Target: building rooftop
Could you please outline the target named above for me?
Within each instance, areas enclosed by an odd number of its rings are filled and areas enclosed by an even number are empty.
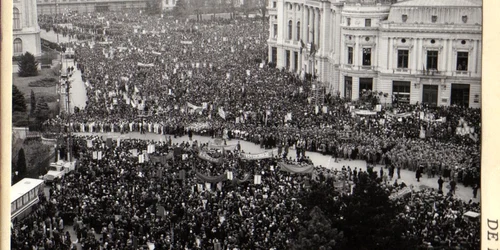
[[[405,0],[400,2],[399,2],[392,5],[392,6],[397,7],[414,6],[423,7],[481,7],[482,5],[482,1],[480,0]]]

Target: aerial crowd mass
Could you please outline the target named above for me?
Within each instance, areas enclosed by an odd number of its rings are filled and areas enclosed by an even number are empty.
[[[377,215],[347,212],[356,197],[365,195],[371,182],[375,183],[390,208],[391,221],[375,226],[389,230],[392,236],[406,243],[407,249],[477,249],[479,245],[479,221],[464,217],[466,211],[479,212],[480,204],[455,198],[452,191],[435,188],[411,190],[411,194],[394,198],[390,195],[408,189],[393,172],[403,169],[415,171],[416,176],[441,176],[446,181],[477,188],[480,184],[480,110],[466,107],[431,107],[427,105],[402,103],[383,104],[389,95],[364,89],[358,101],[346,100],[336,93],[317,94],[322,86],[302,73],[292,73],[268,63],[268,24],[260,19],[239,18],[210,20],[196,22],[130,13],[83,14],[39,16],[40,27],[77,39],[61,46],[74,49],[75,70],[81,70],[88,100],[84,109],[76,109],[67,128],[74,132],[154,133],[173,137],[196,134],[212,136],[215,143],[202,143],[192,140],[176,143],[168,139],[161,142],[133,139],[108,141],[97,136],[75,136],[73,154],[80,163],[75,172],[52,184],[50,199],[43,196],[34,213],[13,225],[12,249],[71,249],[76,241],[85,249],[141,249],[152,243],[156,249],[298,249],[317,241],[321,249],[400,249],[401,245],[391,245],[393,241],[380,237],[380,243],[369,248],[347,224],[354,217],[369,217]],[[323,211],[332,227],[344,232],[334,242],[316,233],[311,240],[304,236],[314,207],[307,198],[318,189],[335,190],[325,199],[332,198],[332,210],[342,217],[329,217],[333,212]],[[365,160],[369,166],[385,165],[388,173],[379,175],[368,169],[330,169],[312,164],[306,152],[320,152],[335,159]],[[272,154],[253,158],[236,144],[237,139],[254,142]],[[66,122],[66,113],[48,121],[46,130],[55,129]],[[79,238],[72,238],[63,228],[70,224]],[[289,149],[296,149],[296,155],[289,155]]]

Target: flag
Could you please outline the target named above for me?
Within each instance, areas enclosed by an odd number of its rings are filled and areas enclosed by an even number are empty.
[[[98,158],[98,152],[97,151],[93,151],[93,157],[91,158],[96,159]]]
[[[322,112],[325,114],[329,112],[328,111],[327,112],[328,108],[327,106],[323,106],[322,108]]]
[[[305,48],[305,45],[302,39],[300,41],[301,45],[300,49],[300,53],[302,53],[303,48]]]
[[[205,189],[209,191],[211,191],[211,183],[207,183],[209,182],[205,183]]]
[[[217,189],[220,191],[222,191],[222,182],[218,182],[217,185]]]
[[[198,192],[200,192],[204,191],[203,185],[201,184],[197,184],[197,188]]]
[[[218,112],[219,116],[224,119],[226,119],[226,114],[222,107],[219,107]]]
[[[102,159],[102,151],[99,151],[97,154],[97,159],[100,160]]]
[[[139,164],[140,163],[144,163],[144,159],[145,161],[144,157],[145,158],[143,154],[142,154],[138,155]]]
[[[316,105],[315,108],[315,114],[318,114],[319,112],[319,106]]]

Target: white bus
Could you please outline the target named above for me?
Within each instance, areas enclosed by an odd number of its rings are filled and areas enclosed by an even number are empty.
[[[29,178],[25,178],[20,181],[11,187],[11,221],[15,221],[17,219],[22,219],[31,212],[31,207],[39,202],[39,194],[44,191],[44,180]]]

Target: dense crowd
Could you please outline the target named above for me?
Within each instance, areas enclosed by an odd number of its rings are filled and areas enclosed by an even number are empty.
[[[359,178],[368,172],[361,169],[344,168],[336,171],[317,166],[311,174],[301,174],[283,171],[280,162],[304,168],[311,164],[305,156],[282,158],[281,154],[274,157],[257,160],[244,160],[238,155],[243,151],[237,148],[221,151],[195,141],[174,143],[169,139],[160,142],[132,139],[109,142],[95,136],[76,138],[75,149],[79,162],[77,170],[52,184],[49,201],[42,197],[39,207],[27,218],[15,223],[12,238],[12,249],[30,249],[34,246],[46,249],[68,249],[75,246],[74,242],[80,243],[83,249],[142,249],[153,243],[156,249],[291,249],[304,223],[304,205],[299,202],[313,183],[318,182],[334,187],[343,195],[350,195]],[[428,191],[414,191],[411,196],[397,201],[407,207],[397,218],[410,230],[403,233],[406,237],[413,237],[425,244],[444,247],[478,246],[478,222],[463,220],[463,213],[469,210],[479,212],[479,206]],[[214,182],[199,178],[200,174],[214,177],[232,172],[232,180],[224,179]],[[209,152],[213,157],[223,159],[219,164],[212,163],[198,156],[199,151]],[[154,144],[155,149],[143,163],[135,152],[142,152]],[[72,225],[76,233],[76,238],[65,232],[64,226]],[[163,162],[153,161],[154,156],[165,156],[173,155]],[[383,185],[388,192],[396,192],[400,186]],[[253,180],[256,175],[260,176],[260,183]]]
[[[192,22],[185,22],[156,16],[146,17],[137,13],[114,14],[99,14],[89,21],[87,15],[74,15],[55,18],[44,17],[41,26],[56,27],[55,23],[70,23],[81,32],[92,35],[95,40],[69,45],[75,47],[77,68],[81,70],[86,85],[88,101],[85,109],[74,114],[72,130],[82,132],[125,132],[138,131],[180,135],[190,131],[219,135],[226,131],[231,135],[272,147],[296,147],[299,140],[307,151],[317,151],[339,157],[367,160],[371,163],[392,164],[402,168],[414,170],[422,166],[429,175],[448,174],[468,186],[479,182],[480,110],[460,107],[429,107],[425,105],[396,104],[382,109],[374,115],[353,115],[353,110],[373,109],[372,103],[350,102],[328,93],[318,103],[311,82],[304,80],[304,73],[294,74],[267,65],[266,27],[260,20],[245,19]],[[121,33],[97,32],[87,26],[94,26],[109,30],[118,29]],[[464,123],[468,128],[467,133],[457,133]],[[372,93],[375,97],[381,99],[383,93]],[[205,124],[198,127],[192,124]]]
[[[177,136],[196,133],[217,137],[242,139],[260,144],[262,148],[278,148],[279,154],[287,158],[290,147],[297,149],[297,160],[284,160],[289,164],[308,164],[304,151],[322,152],[336,158],[365,160],[370,164],[385,164],[393,175],[396,169],[408,169],[432,176],[440,176],[469,185],[479,185],[480,167],[480,110],[460,107],[434,107],[396,103],[369,114],[356,114],[355,110],[373,110],[376,103],[345,100],[334,94],[318,95],[319,83],[311,84],[304,72],[294,74],[267,64],[267,23],[250,19],[220,20],[188,22],[155,16],[144,16],[137,13],[108,13],[41,17],[39,26],[87,41],[65,44],[75,48],[76,67],[82,74],[88,100],[85,108],[72,115],[71,130],[77,132],[146,132]],[[68,240],[60,229],[57,234],[35,233],[62,221],[72,224],[84,249],[137,249],[152,241],[157,249],[219,249],[265,249],[288,249],[303,222],[296,216],[304,210],[297,200],[310,183],[319,180],[335,185],[341,178],[350,184],[364,171],[348,169],[333,171],[317,166],[313,175],[296,175],[278,170],[278,158],[244,162],[238,156],[238,150],[224,152],[224,164],[212,164],[197,156],[197,152],[210,147],[190,142],[174,145],[168,141],[155,144],[157,154],[164,156],[180,147],[182,154],[162,163],[140,163],[129,149],[145,150],[151,142],[140,140],[123,140],[120,146],[107,147],[96,137],[91,148],[87,147],[84,140],[78,140],[75,151],[82,167],[51,188],[51,200],[43,203],[54,207],[54,215],[44,210],[30,220],[17,223],[13,243],[30,245],[41,244],[47,249],[63,249]],[[440,196],[429,191],[418,191],[405,201],[409,209],[399,216],[412,230],[405,233],[406,237],[415,237],[434,247],[459,247],[478,246],[477,223],[460,219],[465,210],[479,210],[477,205],[465,203],[446,195]],[[219,176],[231,171],[236,180],[210,184],[210,190],[198,177],[202,175]],[[46,122],[49,129],[66,120],[62,117]],[[261,175],[263,183],[256,185],[248,176]],[[102,159],[94,159],[96,149],[103,152]],[[373,93],[374,99],[382,99],[383,93]],[[427,203],[431,196],[437,203]],[[25,243],[26,234],[33,238]]]

